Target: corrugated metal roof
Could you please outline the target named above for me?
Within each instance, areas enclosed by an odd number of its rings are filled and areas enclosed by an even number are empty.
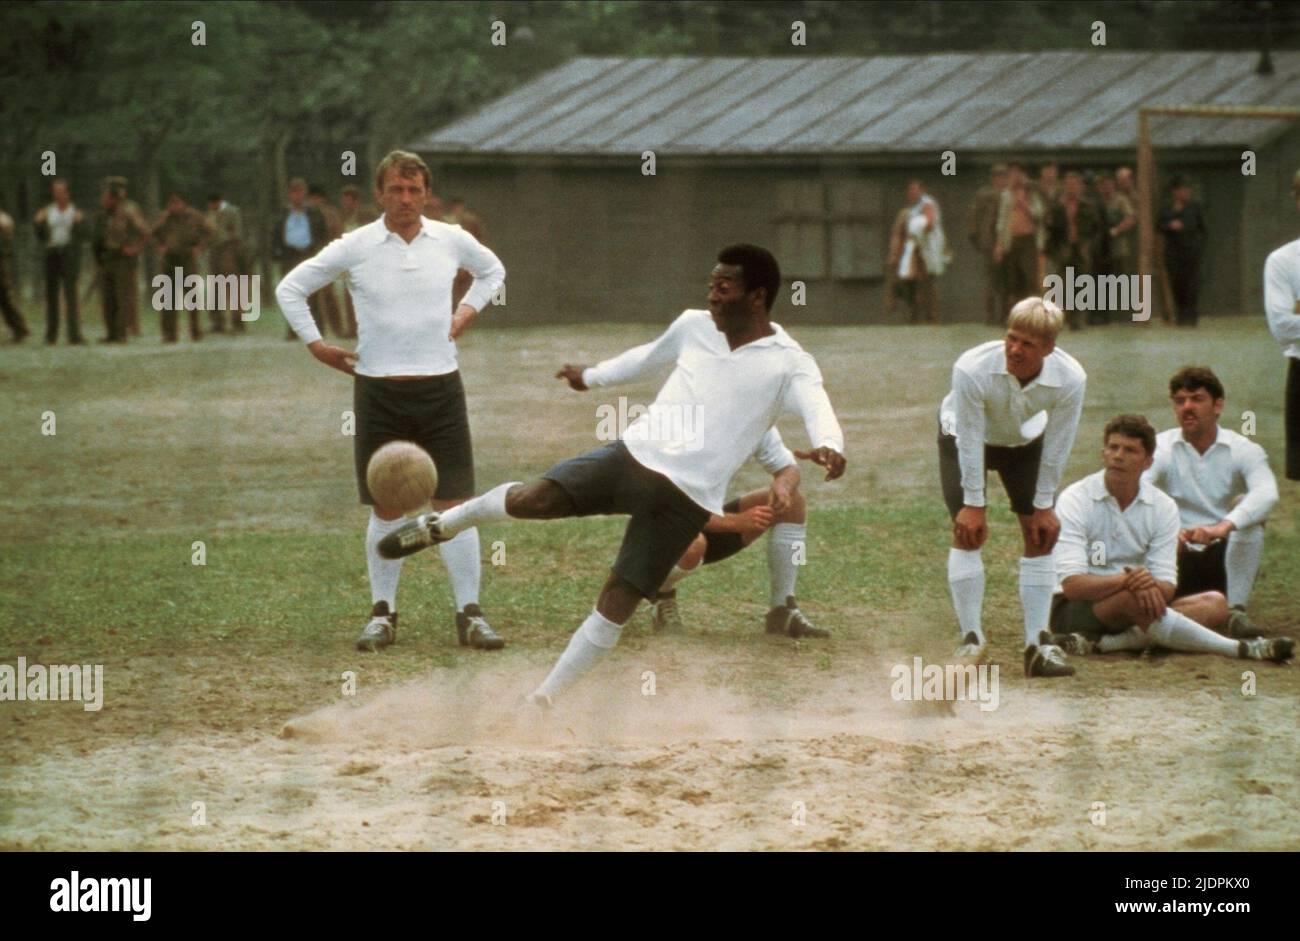
[[[750,59],[710,57],[577,58],[411,145],[418,152],[539,155],[692,154],[902,153],[940,149],[1005,151],[1128,149],[1136,146],[1138,105],[1214,104],[1300,106],[1300,52],[1274,53],[1274,75],[1257,76],[1255,52],[1093,52],[945,54],[856,57],[791,56]],[[1154,117],[1151,123],[1153,140],[1159,147],[1260,147],[1287,128],[1287,121],[1252,119]]]

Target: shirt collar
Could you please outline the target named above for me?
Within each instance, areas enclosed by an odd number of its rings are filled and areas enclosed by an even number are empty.
[[[1089,482],[1089,496],[1095,501],[1100,501],[1108,498],[1115,499],[1106,487],[1105,480],[1105,470],[1093,474]],[[1135,501],[1151,505],[1154,501],[1155,495],[1153,486],[1143,477],[1139,484],[1139,488]]]
[[[1231,443],[1225,438],[1222,428],[1216,424],[1215,440],[1211,444],[1204,453],[1208,453],[1218,446],[1223,446],[1231,450]],[[1185,438],[1181,428],[1179,428],[1175,437],[1175,443],[1180,444],[1195,451],[1195,447]]]
[[[1055,350],[1044,359],[1039,375],[1021,388],[1028,388],[1034,385],[1040,385],[1053,388],[1060,388],[1063,383],[1061,360],[1056,356]],[[1013,378],[1006,367],[1005,349],[1003,346],[993,372],[997,374],[1007,375],[1019,383],[1018,379]]]
[[[401,241],[401,237],[386,226],[385,219],[383,214],[372,224],[376,226],[375,244],[379,244],[387,240],[390,235]],[[437,228],[437,223],[433,220],[421,215],[421,230],[416,239],[426,236],[432,239],[436,240],[440,237]]]

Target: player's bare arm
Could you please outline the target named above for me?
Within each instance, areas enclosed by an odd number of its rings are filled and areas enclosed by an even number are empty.
[[[470,326],[477,315],[478,310],[470,305],[461,302],[453,316],[449,333],[449,339],[456,340]]]
[[[355,375],[354,367],[357,361],[357,355],[352,351],[325,343],[322,339],[308,343],[307,348],[316,359],[330,367],[350,375]]]
[[[568,382],[570,388],[576,391],[587,391],[588,387],[583,380],[583,374],[587,367],[581,364],[577,365],[565,364],[556,374],[555,378],[562,379]]]
[[[728,513],[722,516],[712,515],[701,531],[715,533],[736,533],[750,541],[759,537],[772,525],[775,514],[771,507],[764,505],[758,505],[737,513]]]
[[[845,471],[847,463],[845,457],[830,447],[823,446],[818,448],[806,451],[797,450],[793,452],[798,459],[808,460],[827,469],[826,481],[833,480],[842,476]]]

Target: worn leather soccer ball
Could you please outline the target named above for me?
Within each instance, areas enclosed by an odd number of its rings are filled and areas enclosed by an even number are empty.
[[[395,510],[407,514],[428,508],[437,486],[437,471],[431,456],[415,443],[407,441],[393,441],[382,446],[372,455],[367,468],[367,485],[376,506],[391,511]]]

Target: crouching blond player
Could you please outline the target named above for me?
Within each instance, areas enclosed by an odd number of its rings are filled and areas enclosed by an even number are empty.
[[[1291,657],[1294,644],[1290,638],[1229,639],[1210,628],[1224,624],[1230,616],[1225,596],[1215,590],[1188,595],[1174,601],[1180,521],[1177,503],[1141,476],[1152,466],[1156,444],[1155,430],[1142,416],[1122,415],[1110,420],[1104,430],[1103,469],[1075,483],[1062,492],[1055,508],[1062,528],[1053,555],[1060,586],[1052,607],[1051,629],[1040,640],[1077,655],[1157,647],[1246,659],[1282,662]]]

